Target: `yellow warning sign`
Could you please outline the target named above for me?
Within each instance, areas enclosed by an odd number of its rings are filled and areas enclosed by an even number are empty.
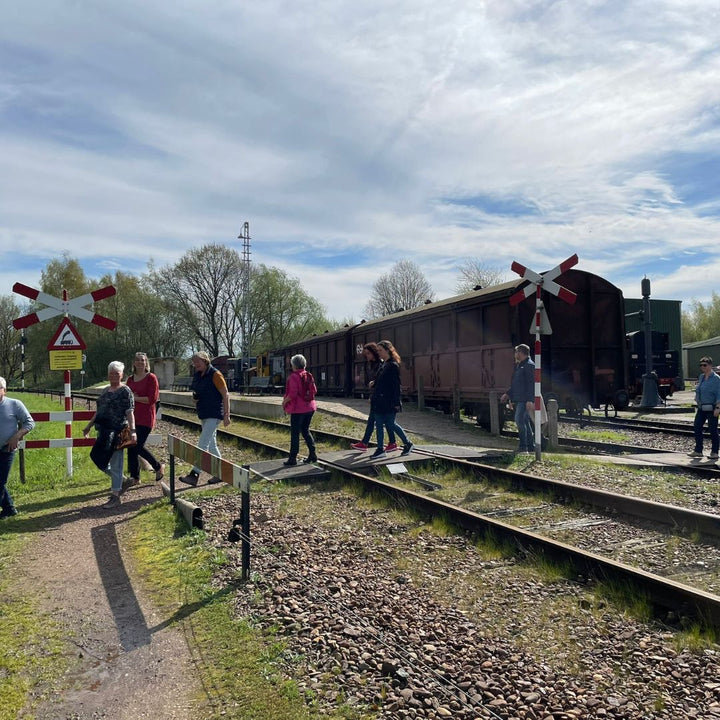
[[[82,369],[82,349],[75,350],[50,350],[50,370],[75,370]]]

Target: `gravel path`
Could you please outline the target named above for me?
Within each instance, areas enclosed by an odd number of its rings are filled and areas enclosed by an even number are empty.
[[[105,495],[72,509],[60,509],[48,518],[47,529],[36,534],[22,558],[23,573],[18,578],[18,592],[39,594],[42,609],[60,623],[70,669],[60,682],[69,691],[58,693],[49,688],[37,688],[47,699],[19,717],[33,717],[39,720],[136,720],[141,717],[156,720],[194,720],[189,699],[197,689],[185,639],[178,627],[165,625],[170,613],[158,611],[145,594],[124,544],[128,520],[150,502],[158,500],[159,487],[153,483],[141,485],[125,495],[121,507],[110,510],[102,509]]]

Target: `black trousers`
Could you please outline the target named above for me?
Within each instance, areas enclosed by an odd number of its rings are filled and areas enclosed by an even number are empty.
[[[316,448],[314,439],[309,430],[314,411],[306,413],[293,413],[290,417],[291,438],[290,451],[290,460],[296,460],[299,450],[299,439],[301,434],[306,443],[310,456],[315,456],[316,452]]]
[[[137,444],[127,448],[128,456],[128,467],[129,475],[133,478],[139,479],[139,457],[144,458],[156,472],[160,469],[160,464],[154,456],[145,447],[145,443],[151,431],[151,427],[140,425],[136,425],[137,439]]]

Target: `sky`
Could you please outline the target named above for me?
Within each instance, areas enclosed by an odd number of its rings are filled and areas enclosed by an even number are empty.
[[[360,321],[374,282],[402,258],[414,261],[430,282],[437,300],[455,294],[461,264],[474,258],[514,279],[513,260],[542,273],[577,252],[578,268],[607,277],[629,297],[639,297],[642,277],[650,278],[653,298],[707,303],[720,286],[720,4],[715,0],[564,0],[540,2],[525,0],[363,0],[166,1],[8,0],[0,27],[0,295],[11,295],[15,281],[38,288],[46,263],[65,252],[79,261],[89,279],[120,270],[136,274],[175,263],[190,249],[217,242],[242,252],[241,229],[249,222],[252,262],[279,267],[298,279],[333,319]]]

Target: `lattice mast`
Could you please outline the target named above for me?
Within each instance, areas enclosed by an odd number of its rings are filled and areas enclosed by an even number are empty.
[[[242,382],[247,385],[246,370],[249,365],[249,351],[248,336],[250,317],[250,281],[251,259],[250,239],[249,222],[244,222],[241,233],[238,238],[243,240],[241,289],[242,295],[242,343],[241,347],[242,369],[243,376]]]

